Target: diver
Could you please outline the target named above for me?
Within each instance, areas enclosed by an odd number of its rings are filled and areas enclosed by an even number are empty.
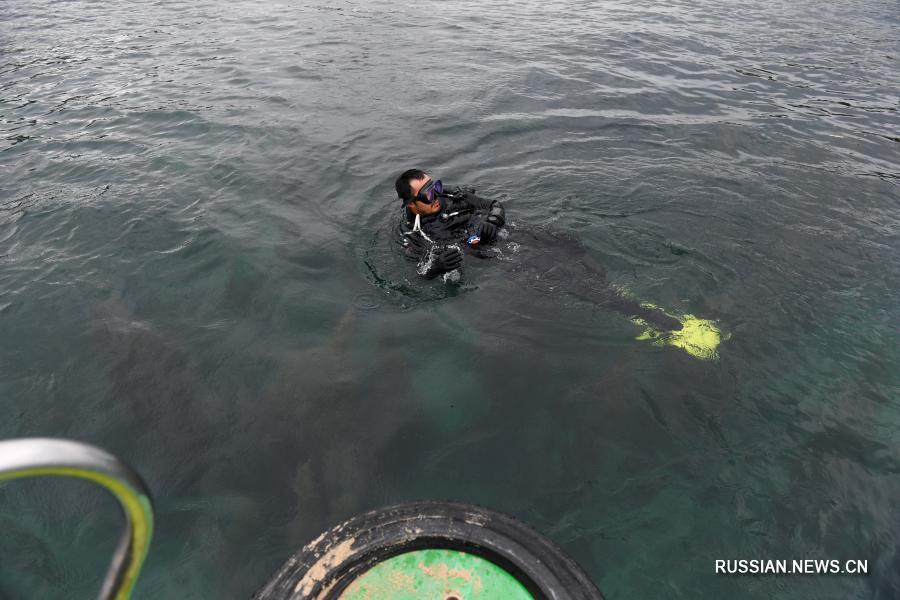
[[[458,187],[452,190],[444,190],[441,180],[434,180],[421,169],[409,169],[400,175],[395,182],[396,191],[405,209],[406,224],[402,244],[407,251],[407,255],[417,259],[419,274],[429,279],[455,271],[462,266],[462,247],[473,248],[478,245],[492,243],[505,223],[505,210],[497,200],[487,200],[476,195],[474,189]]]
[[[604,266],[594,259],[572,234],[540,226],[515,228],[515,242],[509,241],[505,210],[500,202],[480,197],[469,187],[447,188],[421,169],[408,169],[395,180],[395,188],[403,208],[403,219],[398,236],[405,255],[417,263],[417,272],[428,280],[441,276],[447,282],[458,281],[464,254],[479,258],[501,258],[498,262],[522,284],[539,291],[552,294],[564,292],[590,303],[620,312],[634,322],[649,328],[637,339],[647,339],[658,345],[675,345],[700,358],[715,359],[721,334],[712,322],[687,315],[677,318],[650,304],[636,301],[608,283]]]

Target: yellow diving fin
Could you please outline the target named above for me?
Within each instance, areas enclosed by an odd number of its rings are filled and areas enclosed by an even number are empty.
[[[730,334],[724,336],[713,321],[698,318],[692,315],[686,314],[676,318],[682,325],[682,329],[675,331],[666,331],[649,326],[644,320],[637,318],[630,319],[635,323],[649,328],[635,339],[640,340],[650,340],[654,345],[659,346],[671,345],[682,349],[693,356],[703,360],[718,360],[718,347],[722,341],[729,338]],[[642,303],[643,306],[657,310],[662,310],[650,303]]]

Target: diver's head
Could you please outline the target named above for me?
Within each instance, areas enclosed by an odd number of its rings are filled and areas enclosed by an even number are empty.
[[[429,215],[440,211],[441,207],[438,196],[442,191],[442,184],[440,180],[434,180],[424,171],[417,169],[409,169],[401,174],[395,182],[395,187],[402,204],[414,214],[419,215]]]

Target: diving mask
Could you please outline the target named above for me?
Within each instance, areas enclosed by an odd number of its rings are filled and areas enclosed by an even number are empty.
[[[436,196],[443,193],[443,188],[441,180],[430,180],[425,183],[413,199],[430,205],[434,200]]]

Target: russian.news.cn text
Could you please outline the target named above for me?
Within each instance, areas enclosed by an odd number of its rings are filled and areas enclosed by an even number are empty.
[[[868,574],[868,561],[853,559],[847,560],[825,559],[715,559],[715,573],[731,575],[862,575]]]

